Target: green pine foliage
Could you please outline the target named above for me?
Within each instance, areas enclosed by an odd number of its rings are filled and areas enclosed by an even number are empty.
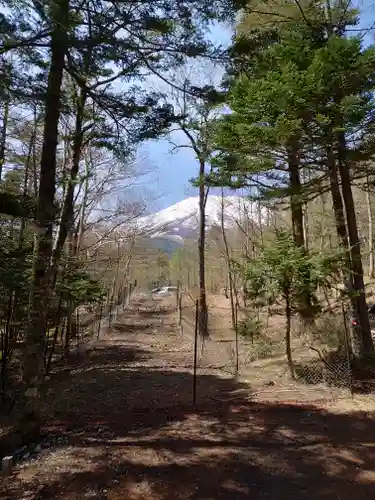
[[[226,80],[228,113],[217,123],[216,134],[215,171],[210,177],[212,184],[236,188],[245,186],[249,188],[249,194],[272,203],[282,203],[290,208],[294,240],[302,251],[306,251],[303,217],[304,205],[327,190],[331,192],[338,239],[348,256],[343,271],[345,281],[351,282],[358,298],[352,301],[352,308],[360,323],[355,350],[361,356],[370,355],[373,351],[364,293],[362,258],[352,188],[354,180],[365,178],[369,172],[368,160],[374,155],[374,123],[375,103],[373,95],[375,71],[375,45],[364,46],[360,36],[346,36],[346,29],[358,25],[357,12],[334,5],[328,18],[325,5],[318,2],[308,5],[283,4],[271,1],[273,16],[256,16],[257,6],[243,14],[232,49],[232,62]],[[312,296],[301,297],[304,311],[309,312]]]
[[[327,132],[344,131],[350,144],[347,151],[351,161],[366,160],[373,152],[372,135],[374,106],[372,91],[374,86],[375,48],[371,46],[364,49],[359,37],[346,38],[334,34],[327,38],[325,29],[318,26],[315,32],[304,25],[297,24],[278,30],[278,39],[270,43],[260,42],[247,57],[246,67],[229,81],[227,103],[231,111],[219,122],[217,130],[217,143],[218,153],[215,159],[218,169],[212,180],[237,187],[241,185],[256,186],[262,196],[273,197],[288,196],[290,192],[287,159],[287,146],[294,140],[297,144],[301,165],[312,172],[313,181],[305,186],[306,196],[314,196],[326,176],[325,161],[325,151],[331,136]],[[256,31],[247,35],[242,34],[237,42],[242,50],[246,40],[250,46],[256,39]],[[261,175],[261,182],[256,180],[256,175]],[[355,174],[362,175],[357,168]]]
[[[330,285],[338,280],[338,273],[343,263],[343,257],[341,252],[335,252],[331,254],[307,253],[293,242],[293,236],[290,231],[277,230],[274,241],[268,243],[262,250],[257,258],[248,261],[245,265],[244,273],[246,280],[246,288],[250,299],[267,304],[275,304],[279,299],[290,301],[292,311],[296,312],[299,308],[299,299],[302,294],[307,291],[313,296],[317,313],[319,309],[319,301],[317,295],[318,288]]]

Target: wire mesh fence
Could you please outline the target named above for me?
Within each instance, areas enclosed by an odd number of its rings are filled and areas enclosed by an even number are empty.
[[[303,325],[297,318],[293,318],[291,341],[290,347],[291,359],[288,363],[285,335],[285,317],[281,314],[272,314],[268,311],[252,311],[239,306],[235,311],[236,318],[233,326],[232,311],[228,300],[224,297],[217,295],[208,297],[209,307],[209,339],[198,338],[197,366],[199,370],[215,370],[221,374],[241,377],[251,384],[255,390],[261,387],[274,396],[286,398],[285,391],[290,399],[315,400],[328,400],[353,397],[353,376],[348,341],[348,331],[345,319],[341,315],[321,318],[313,325]],[[177,297],[177,315],[180,335],[193,337],[196,329],[195,320],[196,296],[192,292],[181,289]]]
[[[137,287],[132,283],[120,289],[116,295],[108,294],[103,301],[80,306],[64,317],[62,315],[50,319],[46,327],[44,358],[44,374],[49,377],[55,363],[63,362],[69,357],[81,356],[90,344],[100,339],[117,320],[124,309],[131,306]],[[17,343],[5,342],[3,333],[0,337],[0,414],[8,414],[19,397],[20,393],[20,384],[23,340],[20,334],[17,338]]]
[[[108,295],[104,301],[103,301],[88,308],[77,308],[76,313],[76,322],[78,326],[77,340],[82,342],[87,338],[99,339],[104,332],[106,328],[110,328],[117,320],[123,310],[131,305],[136,289],[135,284],[129,284],[129,285],[120,290],[116,296],[112,295]]]

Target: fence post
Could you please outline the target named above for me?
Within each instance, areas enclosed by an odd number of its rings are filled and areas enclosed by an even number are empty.
[[[126,294],[127,286],[125,285],[123,290],[122,293],[122,298],[121,300],[122,308],[125,309],[126,303]]]
[[[236,375],[238,375],[239,371],[239,353],[238,334],[238,304],[236,301],[235,308],[235,341],[236,361]]]
[[[193,375],[193,408],[195,411],[196,407],[196,396],[197,374],[197,360],[198,338],[198,332],[199,310],[199,302],[200,301],[196,300],[195,307],[195,323],[194,344],[194,354]]]
[[[101,326],[103,310],[103,301],[101,301],[100,306],[99,313],[99,317],[97,333],[97,340],[99,340],[100,336]]]
[[[80,325],[80,320],[79,309],[77,306],[76,311],[76,344],[78,356],[79,356],[80,334],[80,330],[81,332]]]
[[[180,282],[178,279],[177,283],[176,294],[176,307],[178,310],[179,306],[179,301],[181,292],[180,287]]]
[[[342,301],[342,312],[344,323],[345,346],[347,361],[349,373],[349,380],[350,390],[352,401],[354,400],[353,379],[352,374],[351,357],[351,353],[350,336],[347,321],[347,317],[344,304]]]
[[[109,301],[108,319],[108,327],[111,327],[112,319],[112,297]]]
[[[180,334],[182,337],[183,333],[183,326],[182,309],[182,294],[180,294],[179,297],[178,311],[179,315],[179,326]]]

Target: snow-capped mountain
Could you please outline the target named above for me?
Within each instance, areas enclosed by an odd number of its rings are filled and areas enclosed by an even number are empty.
[[[199,197],[190,197],[175,204],[154,214],[142,217],[137,222],[137,228],[140,232],[145,234],[154,239],[166,239],[177,244],[177,246],[181,246],[186,238],[193,237],[197,235],[199,224]],[[226,228],[230,228],[242,223],[247,218],[258,220],[259,215],[257,213],[258,207],[247,199],[239,196],[228,196],[224,198],[224,224]],[[221,196],[211,195],[207,197],[206,210],[206,228],[209,229],[215,226],[220,226],[221,222],[222,200]]]

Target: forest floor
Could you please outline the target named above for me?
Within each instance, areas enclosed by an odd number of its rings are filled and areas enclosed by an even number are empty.
[[[250,384],[252,389],[252,400],[315,403],[342,412],[358,409],[366,411],[375,411],[375,371],[374,367],[353,371],[344,352],[337,358],[336,340],[345,328],[343,322],[340,309],[338,314],[327,314],[316,319],[313,331],[301,324],[296,315],[292,320],[292,333],[291,348],[296,380],[291,379],[286,359],[285,348],[285,315],[273,312],[272,316],[264,309],[258,317],[261,321],[261,328],[253,337],[238,335],[236,348],[235,334],[232,327],[230,301],[223,295],[208,294],[209,328],[210,337],[199,350],[199,366],[214,368],[233,375],[237,372],[242,383]],[[194,336],[195,310],[194,304],[190,296],[184,292],[182,303],[181,316],[184,335]],[[249,308],[246,312],[251,320],[257,318],[257,312]],[[244,317],[245,309],[239,309],[238,314],[239,325]],[[172,297],[164,300],[172,306],[176,300]],[[318,351],[325,354],[325,364],[319,356]]]
[[[263,401],[259,390],[219,369],[200,368],[198,372],[196,410],[192,406],[192,339],[187,333],[180,337],[176,327],[176,314],[173,308],[145,298],[141,298],[120,316],[116,324],[95,344],[69,364],[55,366],[49,384],[46,405],[49,413],[43,439],[30,450],[24,450],[12,476],[0,479],[0,499],[5,500],[241,500],[249,499],[308,500],[373,499],[375,488],[375,411],[338,411],[327,406],[304,403],[294,404],[278,401]]]

